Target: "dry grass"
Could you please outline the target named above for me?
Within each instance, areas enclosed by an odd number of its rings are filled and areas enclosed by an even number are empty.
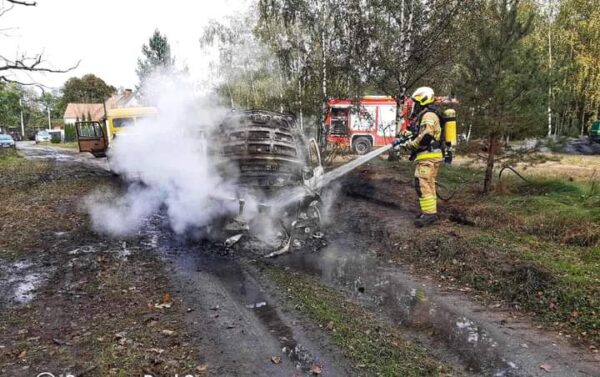
[[[479,295],[494,300],[500,300],[515,308],[520,308],[530,312],[547,323],[553,324],[580,342],[600,344],[600,206],[600,185],[591,181],[529,177],[529,184],[507,175],[493,193],[486,195],[479,193],[484,172],[472,168],[455,167],[442,169],[439,180],[451,190],[457,190],[456,196],[449,202],[440,204],[443,218],[450,220],[430,229],[408,231],[400,229],[391,232],[390,250],[392,258],[400,259],[403,264],[410,263],[428,274],[433,274],[469,287]],[[408,183],[397,181],[402,178],[409,182],[413,167],[407,163],[390,164],[386,162],[376,162],[367,167],[372,192],[385,192],[391,204],[403,203],[414,198],[413,190]],[[366,233],[380,229],[382,219],[365,220],[359,231]],[[367,228],[372,223],[373,229]]]

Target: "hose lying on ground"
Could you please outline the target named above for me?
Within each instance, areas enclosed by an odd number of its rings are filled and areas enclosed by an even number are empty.
[[[498,178],[500,181],[502,177],[502,173],[504,172],[504,170],[508,169],[518,176],[520,178],[525,182],[528,183],[532,183],[524,177],[513,168],[514,167],[509,166],[505,166],[499,171],[499,176]]]
[[[439,190],[436,190],[436,194],[439,199],[443,201],[448,201],[452,199],[455,195],[457,192],[457,190],[454,190],[449,196],[445,197],[441,195]],[[442,188],[446,191],[448,191],[448,188],[444,185],[438,182],[436,182],[436,187]]]

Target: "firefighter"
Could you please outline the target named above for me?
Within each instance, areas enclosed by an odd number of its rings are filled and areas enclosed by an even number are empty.
[[[422,87],[415,90],[411,98],[415,102],[410,121],[413,127],[405,132],[400,139],[395,142],[395,147],[404,147],[412,153],[411,159],[416,161],[414,185],[418,196],[421,213],[414,222],[417,227],[421,227],[433,224],[437,221],[436,177],[443,159],[443,155],[441,147],[442,131],[439,118],[435,111],[434,102],[434,91],[429,87]]]

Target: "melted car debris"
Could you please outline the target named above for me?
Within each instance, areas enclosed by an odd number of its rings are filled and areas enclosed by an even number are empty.
[[[249,251],[267,257],[272,257],[286,253],[294,246],[302,245],[304,240],[311,237],[321,238],[320,227],[321,215],[320,182],[324,173],[317,143],[314,139],[308,139],[304,136],[293,115],[284,114],[260,110],[253,110],[233,114],[224,121],[218,130],[221,143],[217,144],[223,159],[221,170],[224,176],[235,177],[239,187],[238,196],[225,201],[232,204],[237,202],[237,213],[228,219],[224,219],[224,225],[212,228],[220,234],[226,248]],[[232,172],[232,166],[237,168]]]

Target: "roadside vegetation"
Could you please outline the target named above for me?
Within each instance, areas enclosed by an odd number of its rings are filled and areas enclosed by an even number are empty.
[[[394,254],[396,259],[428,271],[435,268],[440,279],[469,291],[488,302],[501,302],[505,306],[529,312],[542,321],[559,330],[574,341],[585,344],[594,352],[600,343],[600,230],[600,188],[598,178],[593,175],[576,181],[568,177],[545,178],[537,175],[527,175],[525,180],[506,174],[489,195],[481,195],[481,181],[482,171],[466,167],[442,168],[439,180],[442,184],[440,191],[445,195],[456,190],[455,196],[448,203],[441,203],[442,217],[447,220],[432,229],[417,230],[409,236],[399,232],[390,241],[394,249],[412,250],[411,253]],[[404,177],[412,173],[411,164],[399,161],[388,172]],[[381,167],[381,161],[374,164]]]
[[[433,356],[420,345],[407,341],[398,327],[383,323],[361,306],[345,299],[340,293],[315,281],[314,277],[301,273],[293,272],[281,267],[266,264],[266,276],[285,293],[285,298],[290,301],[295,308],[328,331],[333,341],[362,376],[452,376],[458,374]]]
[[[26,160],[13,151],[6,151],[0,155],[0,271],[8,275],[1,299],[0,335],[0,376],[34,376],[42,372],[92,376],[171,375],[177,373],[198,373],[194,348],[185,346],[190,341],[185,334],[183,318],[185,311],[179,300],[171,295],[167,276],[160,261],[152,254],[145,251],[141,240],[131,239],[125,242],[107,239],[91,231],[87,217],[80,205],[86,194],[100,187],[119,189],[112,177],[107,173],[76,164],[58,164],[50,161]],[[26,275],[35,281],[41,275],[44,282],[31,291],[32,301],[20,302],[10,289],[10,279],[25,279]],[[22,272],[18,266],[27,266]]]

